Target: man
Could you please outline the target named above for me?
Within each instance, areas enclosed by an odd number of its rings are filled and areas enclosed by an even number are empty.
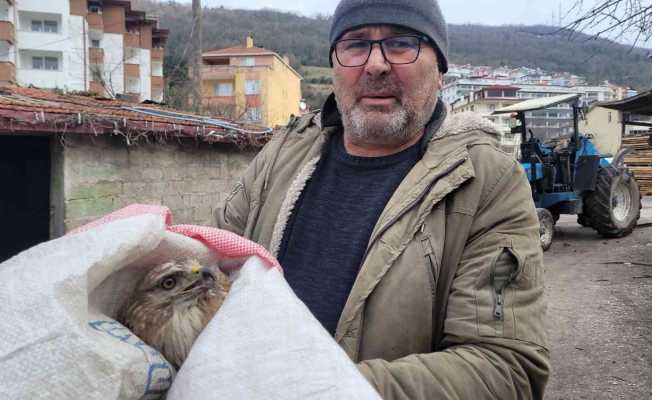
[[[334,91],[320,114],[310,114],[294,120],[265,147],[251,165],[216,217],[219,225],[267,246],[280,260],[289,284],[385,399],[487,398],[508,399],[542,398],[550,367],[544,330],[543,269],[538,234],[538,223],[528,184],[518,162],[498,150],[494,126],[472,114],[449,115],[438,96],[447,67],[448,32],[435,0],[343,0],[336,9],[330,34],[331,60],[334,70]]]

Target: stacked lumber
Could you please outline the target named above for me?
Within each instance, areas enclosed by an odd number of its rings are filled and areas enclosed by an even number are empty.
[[[625,161],[630,171],[632,171],[636,179],[639,184],[642,195],[652,195],[652,135],[641,135],[639,136],[625,137],[621,146],[633,148],[636,152],[626,157]]]

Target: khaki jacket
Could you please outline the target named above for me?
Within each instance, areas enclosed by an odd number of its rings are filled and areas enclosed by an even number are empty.
[[[449,116],[428,143],[423,157],[408,174],[384,209],[372,233],[364,260],[337,326],[335,339],[385,399],[541,399],[549,373],[549,359],[544,326],[543,269],[538,222],[529,186],[522,168],[514,159],[497,149],[496,132],[492,125],[473,114],[466,113]],[[295,119],[272,139],[253,161],[221,209],[216,210],[217,226],[245,236],[265,246],[276,255],[289,215],[318,161],[327,137],[341,127],[321,125],[321,114],[312,114]],[[438,335],[436,320],[439,314],[443,327]],[[447,248],[456,246],[460,250],[453,257]]]

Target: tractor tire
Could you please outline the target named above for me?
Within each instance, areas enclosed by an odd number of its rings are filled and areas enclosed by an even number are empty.
[[[590,219],[588,218],[586,214],[578,214],[577,219],[577,223],[582,226],[591,228],[592,227]]]
[[[551,212],[544,208],[537,208],[537,215],[539,220],[540,228],[540,243],[543,251],[547,251],[551,246],[554,236],[554,218]]]
[[[595,190],[585,197],[584,213],[593,228],[602,236],[608,238],[618,238],[631,234],[640,217],[641,203],[641,196],[638,184],[633,176],[625,169],[620,170],[611,166],[599,169]]]

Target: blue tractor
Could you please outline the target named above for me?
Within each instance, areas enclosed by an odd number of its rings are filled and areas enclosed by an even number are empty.
[[[578,224],[594,228],[602,237],[613,238],[625,236],[631,233],[640,217],[641,197],[637,182],[624,164],[624,158],[632,149],[620,149],[616,155],[599,153],[590,138],[579,133],[578,121],[581,110],[578,104],[580,95],[572,94],[529,100],[497,110],[493,114],[512,114],[518,121],[518,125],[512,128],[512,133],[521,133],[520,160],[530,182],[540,224],[541,245],[545,252],[550,246],[554,236],[554,226],[561,214],[578,215]],[[566,144],[554,146],[545,143],[533,133],[526,123],[526,113],[557,106],[564,103],[569,104],[573,111],[573,131]]]

